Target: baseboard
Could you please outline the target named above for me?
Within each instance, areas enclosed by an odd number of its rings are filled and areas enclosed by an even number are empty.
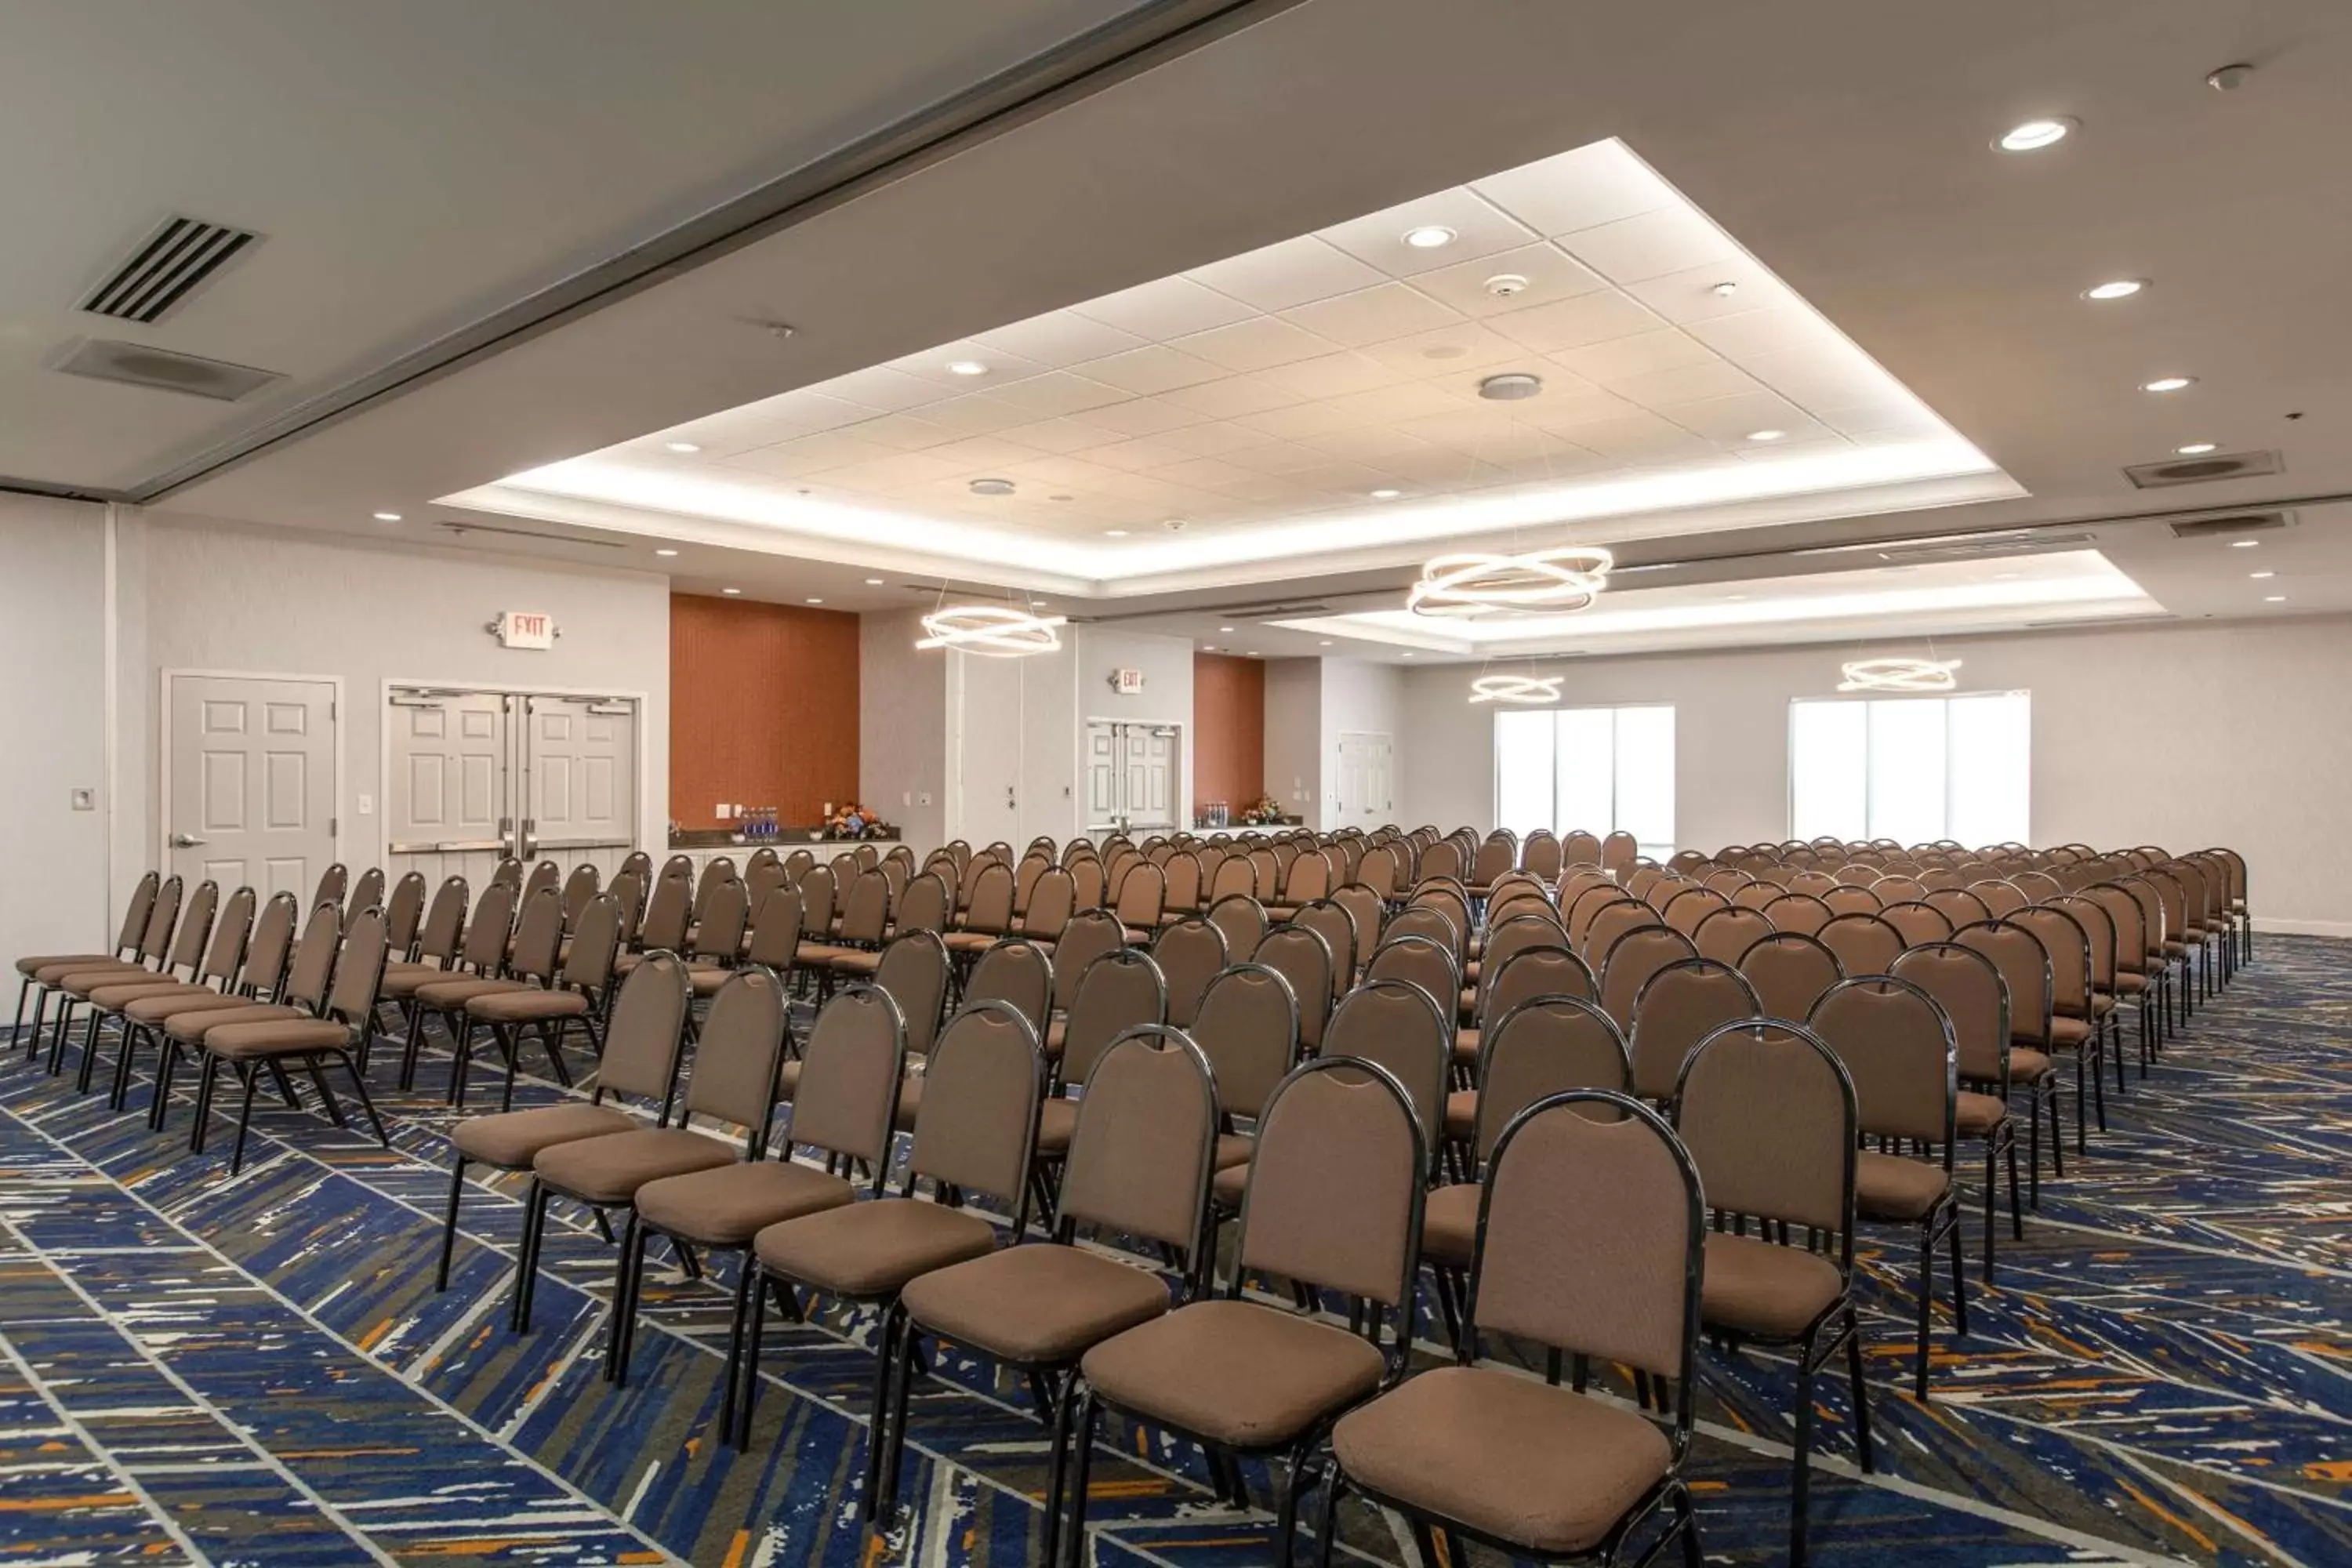
[[[2352,921],[2336,921],[2274,919],[2258,913],[2253,917],[2257,943],[2263,935],[2272,933],[2352,939]]]

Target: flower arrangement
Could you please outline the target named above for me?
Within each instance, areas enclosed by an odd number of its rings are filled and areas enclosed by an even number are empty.
[[[1243,809],[1240,820],[1245,825],[1265,825],[1278,822],[1282,816],[1282,809],[1270,795],[1263,795]]]
[[[835,839],[856,839],[870,836],[879,825],[877,816],[861,805],[853,801],[843,803],[836,806],[825,819],[824,829],[826,837]]]

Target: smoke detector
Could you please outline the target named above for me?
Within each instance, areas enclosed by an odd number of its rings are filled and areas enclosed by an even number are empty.
[[[969,489],[974,494],[991,497],[1001,497],[1013,494],[1016,488],[1013,481],[1001,478],[980,478],[970,481]]]
[[[1484,399],[1502,401],[1525,400],[1538,395],[1543,387],[1540,376],[1527,373],[1503,373],[1484,378],[1478,384],[1478,394]]]
[[[1487,279],[1483,285],[1485,290],[1495,297],[1507,299],[1522,293],[1531,286],[1527,276],[1514,273],[1502,273]]]

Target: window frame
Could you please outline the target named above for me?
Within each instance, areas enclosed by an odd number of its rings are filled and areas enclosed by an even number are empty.
[[[1549,830],[1562,837],[1580,828],[1603,836],[1617,831],[1622,814],[1619,795],[1621,716],[1628,710],[1662,711],[1665,714],[1670,753],[1666,773],[1670,794],[1666,814],[1671,835],[1664,841],[1638,841],[1640,853],[1664,863],[1679,847],[1679,710],[1672,700],[1638,700],[1605,703],[1567,703],[1546,707],[1496,707],[1490,739],[1493,780],[1490,794],[1490,821],[1524,837],[1525,833],[1503,821],[1504,778],[1503,733],[1506,720],[1539,713],[1550,720],[1550,817],[1559,816],[1560,784],[1558,761],[1559,715],[1570,713],[1605,713],[1610,716],[1611,765],[1608,771],[1609,820],[1602,824],[1551,822]]]
[[[1935,703],[1942,710],[1945,746],[1941,819],[1945,831],[1937,837],[1957,841],[1950,831],[1955,813],[1955,777],[1952,763],[1952,716],[1957,704],[2007,699],[2023,700],[2026,779],[2023,822],[2013,841],[2029,844],[2032,810],[2032,710],[2031,688],[2006,689],[1928,694],[1844,693],[1790,697],[1788,701],[1784,819],[1789,839],[1819,836],[1800,834],[1797,818],[1799,763],[1797,741],[1798,714],[1801,709],[1858,704],[1864,708],[1862,799],[1864,803],[1863,832],[1849,842],[1866,842],[1890,836],[1873,833],[1870,807],[1873,794],[1871,711],[1873,705]]]

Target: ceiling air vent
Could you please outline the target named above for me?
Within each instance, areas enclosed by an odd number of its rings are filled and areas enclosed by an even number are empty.
[[[2288,514],[2277,510],[2233,514],[2171,522],[2169,528],[2174,536],[2183,539],[2203,539],[2235,536],[2282,530],[2292,525]]]
[[[2087,532],[2061,533],[2011,531],[1973,538],[1957,537],[1914,544],[1896,544],[1874,552],[1884,562],[1906,563],[2002,557],[2035,552],[2087,548],[2095,543],[2095,536]]]
[[[256,234],[177,216],[166,220],[79,302],[81,310],[145,324],[156,322],[256,241]]]
[[[2232,479],[2275,475],[2284,472],[2283,457],[2275,450],[2222,454],[2211,454],[2125,468],[2122,472],[2140,489],[2164,488]]]
[[[282,373],[257,369],[140,344],[109,340],[86,339],[70,342],[52,357],[49,367],[68,374],[224,401],[235,401],[283,378]]]

